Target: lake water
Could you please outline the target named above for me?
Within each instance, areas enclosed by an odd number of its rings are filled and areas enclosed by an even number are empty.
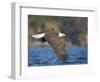
[[[29,48],[28,51],[28,66],[42,66],[57,65],[62,65],[61,62],[56,55],[52,48],[48,47],[38,47],[36,48]],[[66,52],[68,52],[68,56],[66,57],[68,57],[66,65],[70,65],[83,64],[87,64],[88,62],[88,53],[87,55],[88,52],[86,47],[74,47],[70,48],[66,48]]]

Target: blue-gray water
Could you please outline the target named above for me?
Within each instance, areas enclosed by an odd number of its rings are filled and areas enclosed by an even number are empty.
[[[56,55],[52,48],[48,47],[38,47],[36,48],[29,48],[28,51],[28,66],[41,66],[56,65],[61,65],[61,62]],[[87,64],[88,62],[87,48],[85,47],[75,47],[71,48],[67,48],[66,50],[68,53],[67,59],[68,57],[66,65],[72,65],[76,64],[74,65],[79,64]]]

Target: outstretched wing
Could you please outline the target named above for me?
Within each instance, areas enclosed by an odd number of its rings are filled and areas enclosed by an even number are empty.
[[[34,38],[39,39],[44,37],[45,35],[45,33],[40,33],[42,34],[37,34],[31,36]]]

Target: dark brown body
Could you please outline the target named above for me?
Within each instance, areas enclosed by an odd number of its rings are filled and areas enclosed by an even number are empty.
[[[45,33],[45,37],[47,41],[54,50],[57,55],[62,62],[62,63],[66,63],[66,61],[67,57],[65,56],[67,56],[65,48],[65,41],[64,37],[59,37],[59,31],[58,24],[54,22],[47,22],[45,26],[46,30],[45,31],[46,35]]]

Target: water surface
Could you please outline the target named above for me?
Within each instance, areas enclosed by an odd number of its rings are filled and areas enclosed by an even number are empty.
[[[38,47],[36,48],[29,48],[28,51],[28,66],[42,66],[57,65],[62,65],[61,62],[56,55],[52,48],[48,47]],[[66,65],[70,65],[83,64],[87,64],[88,62],[87,48],[85,47],[74,47],[70,48],[66,48],[66,52],[68,53],[67,59],[68,57]]]

